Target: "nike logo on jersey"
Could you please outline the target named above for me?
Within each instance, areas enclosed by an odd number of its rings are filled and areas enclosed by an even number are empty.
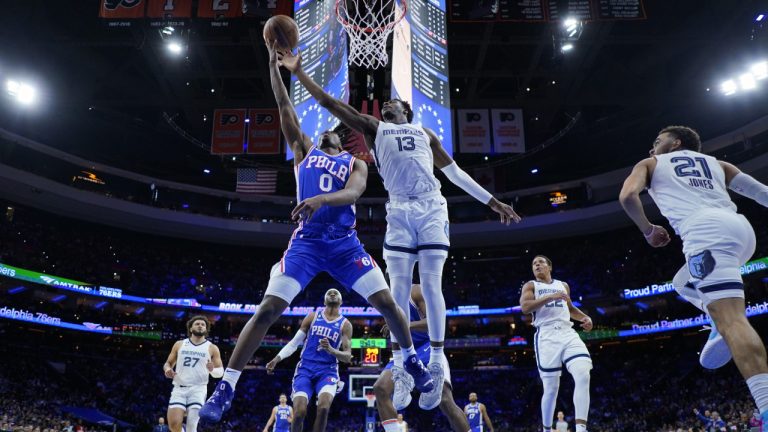
[[[306,167],[308,169],[313,167],[317,168],[324,169],[330,174],[342,181],[345,181],[349,170],[347,166],[343,165],[337,166],[337,162],[330,159],[330,158],[323,156],[312,155],[308,157]]]

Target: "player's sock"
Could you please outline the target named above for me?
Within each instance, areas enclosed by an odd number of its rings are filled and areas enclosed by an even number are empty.
[[[541,401],[542,425],[546,427],[546,423],[550,423],[549,429],[544,429],[551,432],[551,425],[554,417],[555,405],[559,388],[560,378],[559,376],[541,376],[543,387],[543,393]]]
[[[768,373],[761,374],[755,375],[745,380],[748,386],[758,408],[761,414],[768,412]]]
[[[401,350],[393,350],[393,357],[394,365],[397,367],[403,368],[404,367],[403,358],[403,354]]]
[[[199,420],[199,409],[190,409],[187,411],[186,428],[186,432],[197,432],[197,427]]]
[[[385,432],[399,432],[400,430],[399,424],[397,419],[388,419],[390,420],[385,420],[381,422],[382,426],[383,427]]]
[[[585,424],[581,424],[577,423],[575,426],[575,431],[578,432],[587,432],[587,429]]]
[[[232,390],[234,390],[242,372],[230,368],[226,368],[224,375],[222,380],[230,384]]]
[[[440,347],[431,346],[430,353],[430,357],[429,364],[437,363],[438,364],[442,364],[442,360],[444,355],[444,349],[441,345]]]
[[[439,342],[443,342],[445,337],[446,315],[446,306],[442,291],[442,275],[444,265],[447,255],[437,254],[432,250],[419,252],[419,273],[422,291],[427,309],[428,332],[431,341]]]
[[[414,346],[412,345],[406,348],[401,346],[401,352],[404,360],[408,358],[412,355],[416,355],[416,352]]]

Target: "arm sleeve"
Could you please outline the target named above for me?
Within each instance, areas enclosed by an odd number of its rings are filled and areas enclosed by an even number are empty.
[[[740,172],[730,181],[729,189],[741,195],[752,199],[763,206],[768,208],[768,187],[747,174]]]
[[[441,169],[441,170],[451,182],[462,189],[468,194],[484,204],[488,204],[493,196],[480,185],[454,162],[450,164]]]
[[[299,346],[303,345],[303,343],[306,337],[306,334],[303,330],[299,330],[294,337],[278,354],[281,359],[285,359],[289,357],[297,350]]]

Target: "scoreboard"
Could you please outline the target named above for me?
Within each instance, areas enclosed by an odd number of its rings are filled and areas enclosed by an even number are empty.
[[[366,347],[361,349],[361,365],[365,367],[380,367],[381,348],[376,347]]]

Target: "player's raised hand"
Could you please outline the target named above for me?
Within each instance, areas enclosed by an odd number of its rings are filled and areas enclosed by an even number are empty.
[[[382,326],[381,331],[380,331],[383,337],[388,338],[390,333],[390,331],[388,326],[386,323]]]
[[[210,358],[209,360],[208,358],[207,364],[206,362],[206,367],[209,372],[213,371],[214,367],[214,365]]]
[[[171,368],[169,368],[165,370],[164,373],[167,378],[172,379],[176,376],[176,372]]]
[[[318,195],[301,201],[294,209],[291,214],[292,220],[297,221],[301,219],[306,222],[309,221],[313,214],[324,205],[324,200],[323,195]]]
[[[671,240],[669,233],[667,232],[665,228],[657,225],[652,225],[650,231],[643,234],[647,242],[653,247],[657,248],[666,246]]]
[[[277,44],[276,46],[277,41],[276,40],[272,40],[267,43],[266,44],[269,54],[269,61],[270,65],[273,65],[278,63],[278,53]]]
[[[588,316],[584,316],[580,321],[582,328],[585,332],[587,332],[591,331],[593,327],[593,323],[590,317]]]
[[[506,225],[508,225],[513,222],[518,223],[521,221],[521,217],[513,210],[512,206],[503,203],[494,197],[493,197],[488,204],[491,209],[500,215],[500,222]]]
[[[324,338],[319,341],[318,351],[319,350],[323,350],[329,353],[331,353],[331,351],[332,347],[330,346],[328,338]]]
[[[274,374],[274,370],[276,366],[280,360],[279,356],[274,357],[271,361],[267,363],[266,367],[266,371],[268,375],[270,375]]]
[[[278,52],[277,57],[278,65],[283,67],[291,72],[295,74],[299,70],[301,69],[301,53],[298,49],[296,54],[292,54],[294,53],[288,51],[284,52]]]

